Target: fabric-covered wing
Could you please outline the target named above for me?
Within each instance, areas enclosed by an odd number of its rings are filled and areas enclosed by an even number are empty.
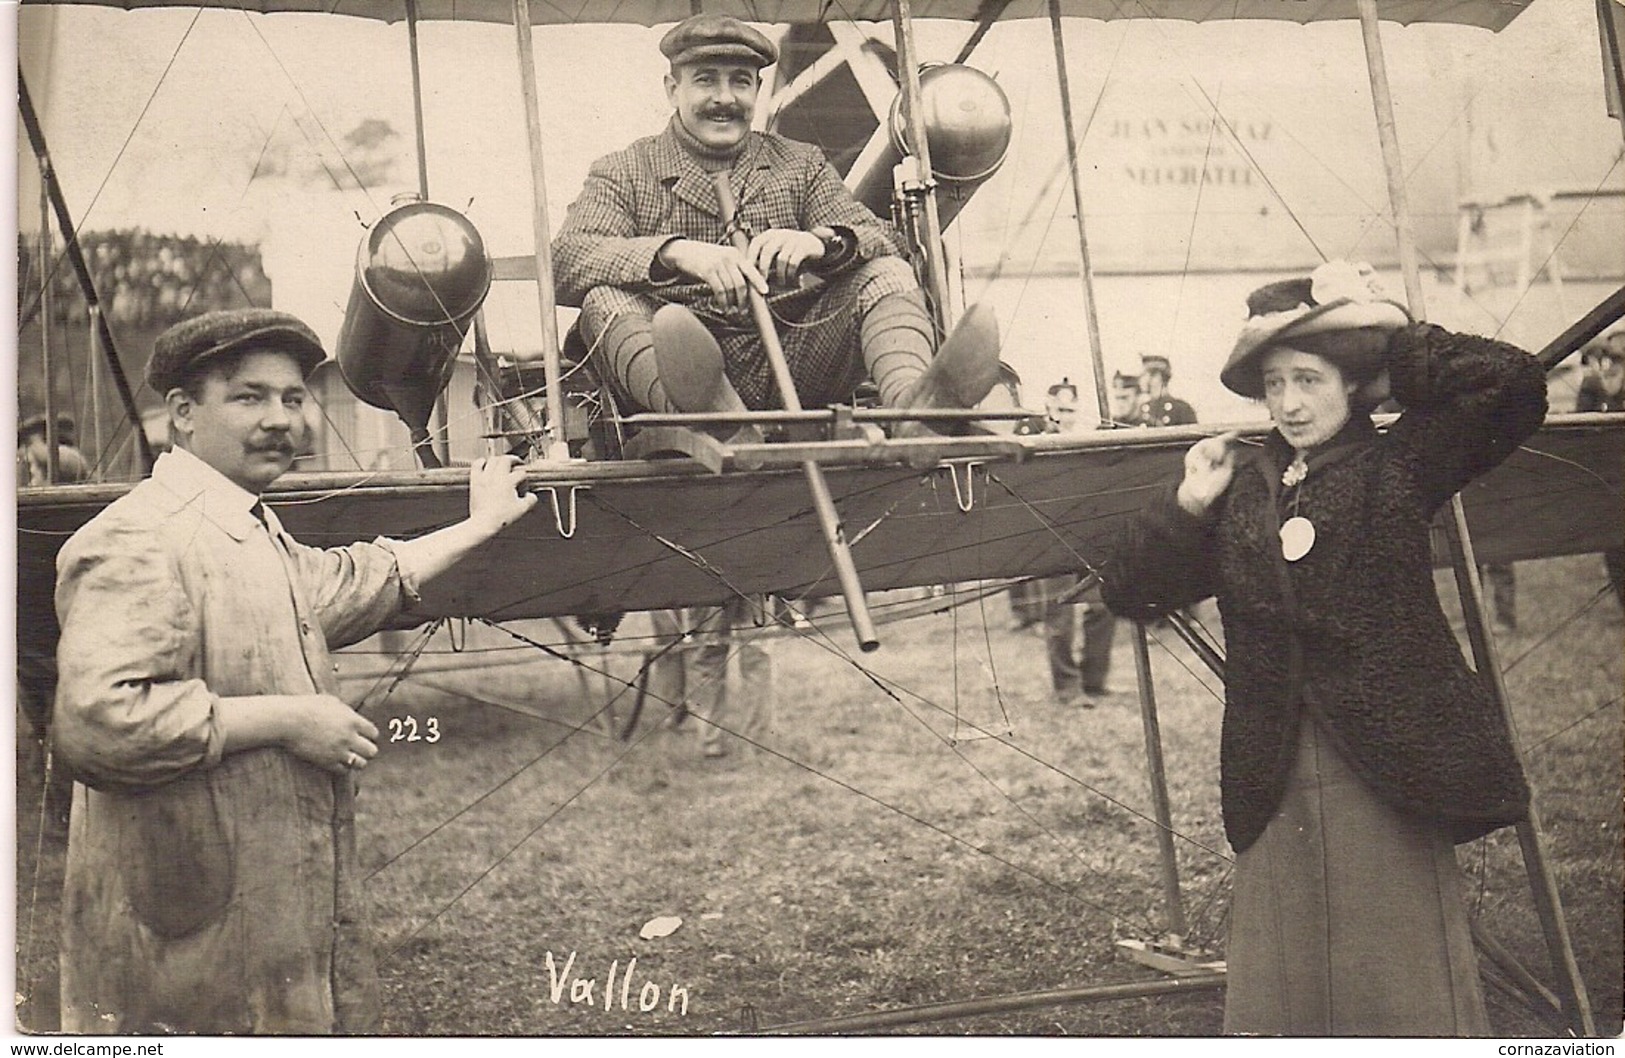
[[[887,22],[891,17],[891,0],[850,0],[834,6],[824,0],[527,0],[533,25],[609,22],[654,25],[678,22],[699,10],[724,13],[755,23],[792,24],[831,21]],[[1198,21],[1237,19],[1307,22],[1357,18],[1357,0],[1061,0],[1062,16],[1100,20],[1159,18]],[[81,0],[22,0],[26,3],[85,3],[130,9],[168,6],[213,7],[265,12],[288,11],[345,15],[396,22],[406,20],[406,0]],[[1397,22],[1446,22],[1499,30],[1519,14],[1532,0],[1377,0],[1381,19]],[[418,18],[512,23],[514,6],[511,0],[418,0]],[[912,0],[912,12],[915,18],[974,20],[981,14],[982,0]],[[1003,19],[1048,17],[1047,0],[1012,0],[999,17]]]

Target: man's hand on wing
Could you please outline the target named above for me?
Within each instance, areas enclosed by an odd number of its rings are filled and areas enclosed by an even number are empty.
[[[489,537],[524,516],[538,501],[538,496],[524,491],[525,471],[519,459],[510,454],[476,459],[470,469],[469,516]]]
[[[767,292],[767,282],[762,273],[746,256],[733,247],[687,239],[676,239],[666,244],[659,252],[660,262],[673,271],[705,283],[728,308],[743,307],[748,301],[748,291],[754,289],[765,296]]]

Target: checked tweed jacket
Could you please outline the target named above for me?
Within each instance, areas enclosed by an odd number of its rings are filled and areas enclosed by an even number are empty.
[[[597,289],[593,314],[606,319],[627,311],[649,313],[666,301],[685,304],[704,320],[723,346],[729,376],[751,407],[771,406],[771,380],[748,309],[725,310],[705,284],[680,279],[659,281],[650,276],[658,249],[676,237],[723,244],[727,239],[712,178],[669,129],[595,161],[552,246],[559,304],[578,307]],[[796,288],[769,290],[769,300],[802,397],[811,405],[838,398],[862,375],[847,291],[838,306],[827,303],[836,281],[881,258],[901,257],[902,245],[893,229],[853,198],[818,147],[770,134],[751,132],[730,174],[740,221],[750,235],[772,228],[806,230],[825,225],[845,234],[853,252],[821,265]],[[918,290],[905,266],[881,271],[883,288],[870,295]]]

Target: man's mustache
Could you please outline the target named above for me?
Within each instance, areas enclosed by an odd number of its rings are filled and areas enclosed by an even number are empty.
[[[260,454],[268,454],[273,453],[291,456],[295,455],[295,447],[291,440],[278,438],[248,445],[248,449],[251,453]]]
[[[703,119],[710,120],[744,120],[747,116],[743,107],[720,105],[705,108],[700,112]]]

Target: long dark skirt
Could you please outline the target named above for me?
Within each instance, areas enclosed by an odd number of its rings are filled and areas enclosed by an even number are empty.
[[[1284,1035],[1474,1036],[1489,1033],[1458,865],[1447,833],[1432,824],[1400,815],[1372,796],[1314,723],[1305,718],[1288,792],[1263,836],[1236,859],[1227,955],[1226,1033]]]

